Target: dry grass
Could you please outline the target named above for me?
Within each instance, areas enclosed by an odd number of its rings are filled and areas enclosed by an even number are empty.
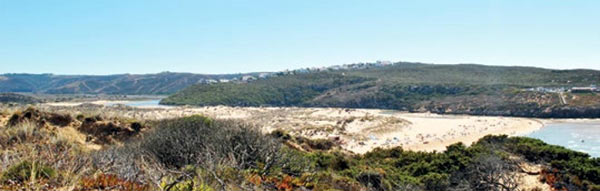
[[[10,127],[0,127],[0,172],[4,172],[23,161],[30,161],[34,164],[44,165],[56,171],[57,175],[52,177],[41,179],[36,179],[35,176],[24,182],[6,182],[0,188],[6,189],[10,189],[22,187],[28,190],[36,190],[55,189],[60,185],[71,185],[78,181],[86,172],[87,163],[85,157],[86,155],[78,145],[62,135],[57,134],[47,127],[39,126],[37,122],[26,121]]]
[[[17,119],[11,126],[7,125],[9,117],[17,114],[16,116],[22,115],[22,110],[13,109],[15,110],[4,109],[4,117],[0,118],[0,177],[4,176],[8,169],[13,169],[23,161],[28,161],[35,166],[46,166],[56,172],[56,176],[35,178],[37,177],[33,176],[23,181],[17,181],[11,180],[0,182],[0,190],[11,190],[24,188],[26,190],[71,190],[77,186],[83,178],[88,178],[94,175],[98,169],[92,168],[90,154],[102,148],[98,145],[87,142],[88,137],[77,129],[82,123],[76,120],[64,126],[55,126],[52,122],[48,123],[42,122],[49,116],[56,116],[60,115],[75,116],[80,114],[75,112],[68,112],[52,113],[47,110],[43,111],[21,108],[30,112],[34,112],[33,116],[39,116],[37,117]],[[128,124],[125,120],[122,124]],[[35,172],[32,168],[31,172]]]
[[[568,93],[566,98],[569,105],[580,106],[596,105],[600,105],[600,94],[598,93]]]
[[[172,132],[166,129],[153,134],[149,132],[145,135],[155,139],[148,141],[128,140],[138,134],[146,131],[145,126],[140,129],[132,125],[135,119],[118,116],[133,111],[108,109],[106,113],[93,109],[85,113],[79,113],[78,109],[68,110],[42,107],[42,108],[9,111],[0,120],[0,179],[10,169],[24,169],[34,173],[41,165],[56,173],[51,176],[7,176],[7,181],[0,181],[0,190],[13,190],[17,189],[34,190],[88,190],[107,189],[107,184],[115,184],[113,188],[119,190],[158,190],[164,188],[180,178],[197,183],[210,180],[212,188],[229,186],[231,185],[220,181],[234,175],[241,181],[245,177],[237,174],[244,169],[249,168],[263,169],[261,173],[271,168],[274,156],[264,156],[261,163],[254,163],[255,159],[250,157],[263,152],[277,153],[277,147],[268,150],[258,146],[264,137],[257,128],[248,128],[233,121],[219,121],[220,127],[201,134],[192,135],[191,139],[206,136],[200,140],[207,145],[213,145],[212,152],[199,151],[195,154],[206,154],[202,158],[192,157],[193,160],[201,160],[204,167],[202,173],[191,175],[180,169],[183,165],[172,168],[160,158],[155,156],[149,150],[162,148],[161,152],[169,152],[177,148],[162,146],[187,134],[166,138],[162,138]],[[66,114],[76,119],[81,117],[65,126],[58,126],[52,123],[41,122],[51,116],[57,113]],[[11,126],[4,125],[14,113],[19,117]],[[243,141],[230,152],[227,142]],[[98,145],[92,141],[103,137],[112,140]],[[35,165],[22,167],[23,160]],[[119,134],[114,132],[125,128],[126,132]],[[26,112],[32,112],[31,117],[23,117]],[[190,146],[185,141],[179,147]],[[192,151],[201,147],[185,148]],[[85,127],[92,131],[85,133]],[[154,121],[154,125],[163,124]],[[163,140],[160,144],[155,140]],[[142,146],[148,150],[143,152]],[[119,136],[123,133],[129,136]],[[215,132],[222,133],[216,136]],[[94,118],[91,122],[88,118]]]

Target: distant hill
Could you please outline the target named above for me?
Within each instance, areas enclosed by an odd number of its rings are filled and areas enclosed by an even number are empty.
[[[0,103],[11,103],[30,104],[38,103],[41,101],[36,98],[29,96],[20,94],[10,93],[0,93]]]
[[[164,73],[137,75],[124,74],[116,75],[64,75],[42,74],[6,74],[0,75],[0,92],[19,92],[36,93],[59,94],[170,94],[189,86],[207,80],[213,80],[239,78],[243,74],[208,75],[198,74],[162,72]]]
[[[600,84],[600,71],[588,70],[557,70],[527,67],[490,66],[469,64],[451,65],[439,65],[401,62],[387,65],[362,64],[315,70],[298,70],[247,83],[195,84],[161,101],[162,104],[186,105],[277,106],[338,107],[394,109],[409,111],[489,115],[544,117],[600,117],[600,97],[596,94],[573,96],[567,93],[562,95],[572,100],[562,105],[558,93],[525,90],[534,87],[563,88]],[[584,98],[589,101],[576,100]]]

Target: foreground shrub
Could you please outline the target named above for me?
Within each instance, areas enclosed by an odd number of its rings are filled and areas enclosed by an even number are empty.
[[[28,108],[21,112],[15,112],[10,118],[8,122],[8,126],[14,126],[20,123],[26,122],[28,121],[32,122],[34,121],[42,125],[46,124],[48,122],[53,125],[63,127],[68,125],[75,120],[68,114],[50,113],[46,112],[33,108]]]
[[[312,150],[328,150],[332,149],[335,145],[335,144],[332,140],[326,139],[311,139],[299,137],[298,136],[297,140],[299,144],[303,144],[304,143]]]
[[[46,130],[42,129],[36,124],[32,122],[23,122],[25,123],[20,123],[14,126],[6,127],[0,130],[0,148],[7,148],[12,146],[16,144],[29,143],[34,143],[38,142],[43,139],[47,132]]]
[[[55,170],[48,166],[37,162],[23,161],[11,167],[5,172],[1,174],[0,181],[4,183],[15,184],[22,184],[28,181],[34,182],[39,179],[49,179],[55,176],[56,174]]]
[[[189,166],[184,169],[185,176],[175,177],[167,177],[162,179],[159,186],[162,190],[177,191],[214,191],[215,189],[205,183],[205,181],[200,178],[203,173],[201,169],[196,169],[191,166]]]
[[[140,144],[141,149],[149,153],[165,166],[178,169],[188,165],[193,165],[198,164],[204,167],[208,167],[220,164],[226,164],[239,169],[259,169],[263,172],[268,171],[273,165],[277,159],[280,145],[274,138],[262,134],[259,129],[244,123],[233,121],[214,121],[202,116],[193,116],[186,118],[162,121],[158,123],[154,129],[144,137]]]
[[[357,178],[358,181],[364,185],[374,190],[387,190],[390,189],[383,185],[385,184],[384,183],[384,178],[382,174],[378,172],[362,172]]]
[[[232,187],[245,187],[243,174],[246,172],[258,174],[262,176],[272,173],[281,157],[280,148],[281,143],[275,137],[263,135],[260,130],[250,125],[236,121],[220,120],[213,120],[200,116],[193,116],[184,118],[164,120],[152,123],[153,128],[141,135],[138,139],[128,142],[123,146],[118,146],[95,153],[93,157],[94,165],[99,169],[116,174],[125,179],[138,181],[153,182],[155,186],[160,187],[165,184],[178,188],[187,188],[187,183],[200,186],[196,183],[202,182],[206,187],[225,189]],[[189,173],[188,167],[196,169],[193,173]],[[167,180],[163,177],[173,177]]]
[[[115,175],[109,174],[100,174],[92,178],[83,178],[80,182],[79,186],[75,189],[76,191],[99,190],[105,190],[126,191],[143,191],[150,190],[150,187],[147,185],[119,178]]]

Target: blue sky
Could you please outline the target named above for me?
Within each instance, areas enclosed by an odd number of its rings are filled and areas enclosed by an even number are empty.
[[[223,0],[210,1],[142,0],[43,0],[0,0],[0,73],[13,72],[75,74],[155,73],[163,71],[205,73],[229,73],[279,70],[383,60],[449,64],[454,63],[474,63],[494,65],[517,65],[553,68],[600,68],[600,1],[596,0],[439,0],[435,1],[421,0],[400,1],[306,0],[241,1]]]

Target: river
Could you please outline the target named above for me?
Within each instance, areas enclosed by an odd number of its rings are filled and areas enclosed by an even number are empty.
[[[157,99],[153,100],[146,100],[128,101],[123,103],[117,102],[108,102],[103,105],[110,106],[118,104],[121,104],[133,107],[160,107],[164,105],[159,105],[160,99]]]

